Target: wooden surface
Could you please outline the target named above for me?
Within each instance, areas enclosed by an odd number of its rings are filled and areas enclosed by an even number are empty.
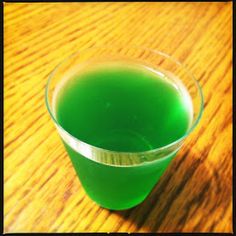
[[[232,28],[232,3],[175,3],[168,3],[8,3],[4,4],[4,156],[4,232],[178,232],[232,232]],[[45,106],[44,95],[45,86],[49,73],[61,60],[77,50],[97,45],[110,44],[129,45],[140,45],[164,51],[174,56],[187,65],[202,85],[205,99],[205,108],[203,118],[195,131],[187,138],[183,148],[179,153],[146,201],[137,207],[130,210],[116,212],[102,209],[89,199],[82,188]]]

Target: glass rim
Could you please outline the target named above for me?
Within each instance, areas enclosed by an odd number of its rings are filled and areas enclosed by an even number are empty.
[[[190,135],[199,122],[202,116],[204,105],[204,101],[202,89],[199,83],[190,70],[186,68],[186,66],[173,57],[168,54],[158,50],[144,47],[136,46],[120,46],[116,47],[108,46],[96,46],[81,50],[78,50],[65,58],[59,63],[57,65],[50,73],[48,77],[46,85],[45,94],[46,106],[51,118],[58,127],[63,130],[66,134],[77,142],[90,147],[90,148],[110,154],[118,154],[139,155],[149,155],[167,149],[184,140],[188,136]],[[181,67],[184,71],[194,82],[200,95],[200,106],[199,111],[196,118],[192,123],[190,127],[181,137],[166,145],[146,151],[130,152],[119,151],[111,150],[95,146],[91,144],[85,142],[75,137],[62,127],[58,122],[52,111],[51,105],[49,103],[49,88],[51,81],[53,77],[57,71],[65,62],[81,53],[97,48],[98,49],[100,48],[109,49],[119,48],[142,49],[161,56],[171,61]],[[166,157],[157,158],[157,159],[162,159]]]

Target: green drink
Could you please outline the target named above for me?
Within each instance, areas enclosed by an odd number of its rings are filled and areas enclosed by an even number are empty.
[[[174,78],[172,74],[154,70],[142,65],[131,63],[110,62],[83,66],[76,74],[59,84],[55,96],[55,116],[59,125],[71,135],[87,144],[114,152],[127,153],[144,152],[168,145],[184,136],[192,123],[193,111],[191,99],[186,89],[181,82]],[[64,143],[76,171],[84,188],[89,196],[100,205],[106,208],[119,210],[132,207],[143,201],[157,182],[174,156],[174,152],[162,159],[144,163],[141,165],[119,166],[100,163],[83,156],[64,141]]]
[[[112,47],[96,47],[77,52],[60,63],[50,75],[46,88],[46,104],[51,117],[60,135],[83,187],[90,198],[101,206],[109,209],[118,210],[128,209],[137,205],[143,201],[151,191],[162,175],[173,158],[181,147],[185,139],[198,123],[203,112],[203,98],[200,86],[193,76],[179,62],[162,52],[138,47]]]

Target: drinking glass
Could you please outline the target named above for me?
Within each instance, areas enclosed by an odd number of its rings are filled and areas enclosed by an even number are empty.
[[[179,62],[170,56],[160,51],[139,47],[108,46],[106,47],[96,47],[76,52],[61,62],[53,71],[50,75],[46,87],[46,106],[60,136],[82,185],[89,197],[102,207],[114,210],[122,210],[134,207],[142,202],[146,198],[165,171],[170,163],[173,159],[185,140],[197,125],[201,117],[203,110],[203,96],[199,84],[192,74]],[[107,149],[95,146],[78,139],[68,132],[64,127],[60,125],[56,117],[55,106],[57,99],[56,95],[61,83],[78,74],[81,66],[105,61],[121,61],[141,64],[149,67],[156,71],[160,71],[167,75],[173,84],[177,83],[176,77],[184,85],[187,90],[192,102],[192,112],[193,116],[189,127],[185,134],[167,145],[156,148],[151,150],[138,152],[123,152],[107,150]]]

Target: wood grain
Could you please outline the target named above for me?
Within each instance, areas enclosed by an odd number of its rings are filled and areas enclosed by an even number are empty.
[[[108,3],[92,3],[4,3],[4,153],[4,233],[23,232],[232,232],[232,24],[232,2],[178,3],[171,2],[161,3]],[[205,104],[203,117],[197,128],[187,139],[183,147],[147,200],[137,207],[126,211],[109,211],[101,208],[89,199],[83,190],[46,109],[44,99],[44,90],[48,75],[61,60],[77,50],[103,44],[140,45],[160,50],[172,55],[187,65],[200,82],[203,89]]]

